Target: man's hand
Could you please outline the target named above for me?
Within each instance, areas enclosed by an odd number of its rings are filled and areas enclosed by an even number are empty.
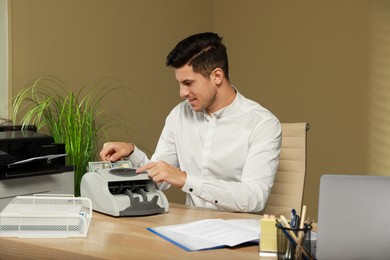
[[[179,169],[174,167],[167,163],[163,161],[158,161],[160,162],[153,162],[145,165],[137,169],[137,173],[139,173],[144,171],[148,171],[148,175],[153,181],[157,183],[166,182],[176,187],[181,188],[182,188],[185,183],[187,175],[187,174]]]
[[[134,145],[130,143],[122,142],[106,142],[108,143],[104,143],[103,147],[100,153],[100,157],[102,161],[109,161],[114,162],[119,160],[124,157],[128,157],[134,150]]]

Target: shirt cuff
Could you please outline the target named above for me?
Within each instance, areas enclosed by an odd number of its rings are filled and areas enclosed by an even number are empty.
[[[199,177],[191,175],[187,173],[187,176],[186,181],[182,188],[181,187],[182,191],[193,195],[199,196],[201,192],[202,181]]]
[[[131,163],[133,167],[139,167],[143,160],[144,156],[144,155],[133,143],[134,147],[134,150],[132,154],[128,157],[127,158]]]

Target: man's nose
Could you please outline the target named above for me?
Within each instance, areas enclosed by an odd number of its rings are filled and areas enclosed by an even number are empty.
[[[186,98],[189,94],[189,93],[188,89],[184,86],[180,86],[179,94],[181,98]]]

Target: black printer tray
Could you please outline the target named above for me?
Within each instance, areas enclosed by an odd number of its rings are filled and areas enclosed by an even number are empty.
[[[31,131],[11,131],[9,132],[0,132],[0,180],[23,177],[58,173],[63,172],[59,169],[65,166],[65,144],[54,144],[54,141],[52,137]]]

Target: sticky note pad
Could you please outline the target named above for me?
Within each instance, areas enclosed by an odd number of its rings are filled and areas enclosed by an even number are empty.
[[[259,254],[260,256],[265,255],[276,255],[277,251],[277,230],[275,225],[276,223],[275,216],[264,215],[262,219],[260,221],[260,231],[259,250]]]

